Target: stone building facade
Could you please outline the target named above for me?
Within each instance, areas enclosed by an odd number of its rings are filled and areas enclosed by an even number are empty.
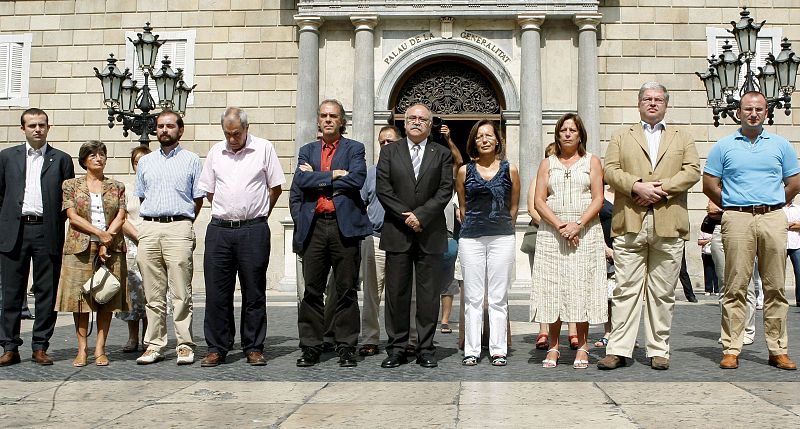
[[[428,99],[461,146],[473,122],[486,116],[502,122],[512,162],[519,164],[525,187],[533,176],[546,144],[552,141],[554,121],[566,111],[579,111],[588,125],[590,152],[601,155],[614,129],[637,120],[636,93],[643,81],[660,80],[672,91],[667,121],[690,129],[704,158],[716,139],[736,129],[730,122],[714,128],[702,84],[693,72],[706,70],[706,57],[718,51],[731,20],[738,20],[739,6],[747,6],[757,21],[767,20],[762,48],[777,53],[781,37],[800,42],[800,0],[735,0],[497,0],[477,2],[462,0],[51,0],[47,1],[0,1],[0,148],[20,143],[19,114],[26,107],[41,107],[51,114],[50,143],[75,155],[82,141],[99,138],[108,144],[111,158],[106,172],[130,181],[129,150],[137,144],[137,136],[123,137],[120,126],[109,130],[99,82],[94,76],[93,67],[102,67],[110,52],[132,69],[131,50],[126,40],[149,21],[157,33],[174,42],[169,52],[187,71],[187,81],[197,85],[187,113],[183,145],[203,156],[222,136],[218,117],[228,104],[243,107],[250,115],[252,134],[270,139],[277,148],[288,183],[270,222],[273,235],[269,287],[292,289],[295,262],[285,245],[290,229],[287,195],[297,147],[314,138],[316,104],[323,98],[339,98],[348,110],[350,137],[367,143],[368,163],[377,159],[376,130],[389,122],[401,123],[403,110],[412,99]],[[792,116],[776,115],[776,124],[769,129],[800,144],[800,111],[795,107]],[[197,222],[196,283],[202,286],[202,243],[210,209],[205,208]],[[697,184],[690,197],[692,225],[700,225],[706,200]],[[686,247],[693,273],[700,277],[699,249],[690,241]],[[518,283],[526,283],[528,261],[520,255],[517,266]]]

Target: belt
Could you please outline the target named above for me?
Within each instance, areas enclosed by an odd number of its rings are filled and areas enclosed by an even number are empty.
[[[187,216],[179,215],[174,216],[164,216],[156,217],[142,216],[142,220],[162,223],[169,223],[177,221],[188,220],[193,220]]]
[[[323,212],[321,213],[315,213],[315,218],[332,220],[337,218],[336,216],[336,212]]]
[[[212,218],[210,222],[213,225],[222,227],[235,229],[255,224],[266,224],[267,217],[262,217],[264,216],[246,220],[225,220],[217,218]]]
[[[44,219],[43,216],[29,215],[22,215],[21,218],[22,223],[29,224],[42,224]]]
[[[764,205],[742,206],[728,206],[724,207],[724,210],[729,211],[734,211],[750,213],[754,215],[760,215],[768,213],[777,210],[782,209],[784,205],[780,204],[781,205]]]

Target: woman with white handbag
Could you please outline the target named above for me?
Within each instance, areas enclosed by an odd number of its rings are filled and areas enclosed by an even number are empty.
[[[63,192],[63,207],[69,220],[56,304],[56,311],[73,312],[79,351],[72,364],[76,367],[86,366],[88,359],[88,335],[90,312],[97,311],[97,338],[94,353],[96,366],[107,366],[109,361],[105,351],[105,345],[113,312],[126,311],[128,307],[126,285],[126,249],[121,230],[126,218],[125,188],[123,184],[104,175],[107,157],[107,147],[100,141],[89,141],[79,148],[79,163],[86,171],[86,175],[65,181],[62,186]]]

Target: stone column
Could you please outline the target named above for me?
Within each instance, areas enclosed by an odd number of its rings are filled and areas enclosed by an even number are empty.
[[[355,28],[355,56],[352,115],[352,138],[365,144],[365,156],[367,165],[375,164],[374,153],[373,119],[374,113],[374,29],[378,22],[378,16],[353,16],[351,21]]]
[[[600,145],[599,105],[598,64],[597,29],[602,17],[599,13],[590,15],[575,15],[574,22],[578,26],[579,36],[579,65],[578,94],[577,101],[579,114],[583,120],[588,135],[587,150],[596,155],[602,157]]]
[[[294,15],[294,18],[299,30],[298,84],[296,98],[296,134],[295,139],[296,153],[302,145],[315,139],[317,131],[316,113],[319,101],[319,28],[323,22],[322,17]]]
[[[542,90],[541,67],[541,26],[545,19],[545,15],[524,15],[518,17],[518,22],[521,28],[520,95],[519,138],[519,164],[521,189],[519,209],[521,213],[527,213],[527,194],[528,188],[535,175],[545,147],[542,140]]]

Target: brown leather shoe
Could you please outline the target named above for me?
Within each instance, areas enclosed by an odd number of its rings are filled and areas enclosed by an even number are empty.
[[[610,354],[608,354],[597,362],[598,369],[605,370],[612,370],[621,367],[625,366],[626,362],[626,357]]]
[[[219,353],[215,352],[209,352],[205,358],[201,362],[201,367],[215,367],[221,364],[225,364],[225,357]]]
[[[656,356],[651,358],[651,368],[655,370],[665,370],[669,369],[669,359],[664,357]]]
[[[247,353],[247,363],[253,366],[263,366],[268,365],[261,351],[252,351]]]
[[[4,352],[0,357],[0,367],[9,366],[15,364],[17,364],[21,362],[20,354],[17,352],[12,352]]]
[[[770,355],[768,362],[770,366],[776,367],[780,369],[789,370],[796,370],[797,368],[796,364],[789,358],[788,354],[784,354],[780,355]]]
[[[37,350],[32,352],[32,361],[42,366],[53,365],[53,361],[47,354],[45,350]]]
[[[730,354],[723,354],[723,358],[720,362],[719,367],[723,369],[737,369],[739,365],[738,364],[738,355]]]

